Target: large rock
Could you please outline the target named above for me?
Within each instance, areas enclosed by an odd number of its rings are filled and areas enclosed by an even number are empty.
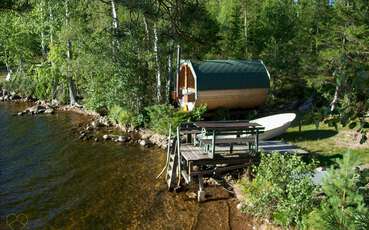
[[[146,147],[144,146],[148,146],[148,141],[143,139],[139,141],[139,143],[140,145]]]
[[[35,114],[37,114],[42,113],[46,111],[46,107],[45,107],[41,105],[36,105],[31,107],[30,107],[23,111],[26,113]]]
[[[141,138],[144,139],[150,139],[154,134],[154,133],[148,130],[141,130],[140,133]]]
[[[119,142],[127,142],[128,140],[128,138],[124,136],[118,136],[118,138],[116,140]]]
[[[163,135],[158,134],[154,134],[149,138],[150,142],[151,142],[156,145],[162,148],[166,148],[167,142],[167,137]]]
[[[53,108],[48,108],[43,112],[46,114],[53,114],[55,112]]]
[[[58,100],[54,99],[53,99],[50,104],[52,107],[59,107],[60,104]]]
[[[111,139],[110,135],[106,134],[104,136],[103,134],[103,139],[106,140],[107,140]]]
[[[106,126],[110,126],[110,124],[111,124],[109,120],[106,116],[102,116],[98,118],[97,122],[101,125]]]

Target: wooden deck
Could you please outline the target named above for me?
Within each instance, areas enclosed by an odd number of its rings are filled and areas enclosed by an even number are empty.
[[[217,122],[187,123],[177,127],[177,132],[172,142],[170,142],[171,132],[169,132],[168,144],[169,142],[171,147],[167,150],[167,171],[166,178],[169,190],[178,188],[183,181],[187,184],[198,181],[199,185],[198,196],[198,200],[201,201],[205,199],[204,183],[203,177],[225,175],[223,174],[238,169],[244,169],[254,164],[259,152],[287,154],[307,154],[308,152],[292,144],[282,141],[259,141],[259,133],[263,133],[263,127],[258,127],[257,124],[253,124],[243,121],[223,121]],[[243,138],[240,136],[250,134],[253,138]],[[203,137],[207,134],[211,135],[211,140]],[[235,138],[224,138],[224,135],[233,136]]]
[[[202,147],[195,146],[191,144],[182,144],[181,147],[181,153],[184,159],[188,161],[228,161],[232,159],[240,158],[249,158],[249,154],[253,154],[246,145],[234,145],[232,154],[230,154],[230,146],[216,146],[216,153],[212,159],[205,152]],[[273,152],[284,153],[307,154],[308,152],[292,144],[286,142],[280,141],[260,141],[259,147],[261,152],[271,153]]]

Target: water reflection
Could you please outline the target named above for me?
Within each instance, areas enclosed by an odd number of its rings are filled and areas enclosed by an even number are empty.
[[[0,104],[0,229],[9,228],[6,222],[6,217],[12,214],[28,216],[27,225],[30,229],[50,228],[65,229],[202,229],[229,229],[232,225],[236,227],[245,222],[245,217],[232,218],[238,215],[235,211],[233,200],[229,199],[229,194],[218,188],[208,188],[209,193],[220,199],[201,204],[186,196],[185,192],[178,194],[167,192],[164,180],[155,180],[155,176],[159,172],[164,161],[164,155],[162,150],[152,149],[148,150],[138,147],[108,143],[81,142],[72,131],[78,123],[84,122],[85,118],[75,114],[67,113],[59,113],[55,115],[27,116],[21,117],[11,116],[15,112],[21,110],[22,105]],[[244,225],[241,229],[247,229]]]

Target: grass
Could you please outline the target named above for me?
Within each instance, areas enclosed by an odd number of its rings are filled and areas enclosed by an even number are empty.
[[[333,160],[337,158],[343,158],[341,157],[349,151],[359,161],[357,162],[364,164],[369,163],[369,143],[366,143],[360,146],[360,135],[357,135],[355,130],[353,130],[343,127],[339,127],[338,131],[331,127],[324,125],[322,125],[317,129],[315,125],[303,125],[300,133],[298,126],[289,128],[287,132],[279,138],[292,143],[308,151],[325,166],[329,165],[334,162]]]

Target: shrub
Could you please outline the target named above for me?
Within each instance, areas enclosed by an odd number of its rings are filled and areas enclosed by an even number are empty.
[[[110,108],[108,116],[111,121],[112,122],[116,124],[127,125],[131,125],[135,127],[137,127],[138,126],[137,121],[137,119],[135,115],[127,110],[119,106],[115,105],[114,106]]]
[[[369,229],[369,211],[365,204],[363,194],[361,193],[359,188],[362,181],[360,175],[354,167],[355,163],[350,154],[347,154],[343,159],[338,161],[339,169],[335,169],[331,168],[323,181],[322,190],[325,196],[320,205],[320,206],[310,213],[305,224],[307,229],[364,229]]]
[[[33,95],[35,90],[36,84],[32,77],[27,76],[26,73],[20,72],[16,72],[12,74],[11,80],[5,83],[5,88],[10,91],[14,91],[19,94],[26,96],[28,96]]]
[[[262,154],[259,166],[252,168],[257,176],[251,181],[247,178],[240,181],[245,198],[242,211],[253,215],[259,217],[270,219],[275,223],[284,226],[300,224],[303,216],[314,208],[314,200],[313,195],[315,188],[312,182],[311,177],[315,163],[309,164],[304,163],[301,158],[295,155],[285,155],[274,153],[276,154]]]
[[[147,126],[156,132],[163,134],[167,134],[169,127],[172,122],[173,116],[175,114],[175,110],[173,106],[164,104],[160,104],[162,105],[154,105],[146,108],[145,110],[147,111],[148,119],[149,120]]]
[[[201,119],[203,115],[206,111],[206,106],[200,106],[189,112],[178,111],[171,105],[161,104],[163,105],[157,105],[151,106],[146,108],[148,119],[147,126],[156,132],[163,134],[167,134],[170,126],[174,129],[179,125],[184,122],[196,121]]]

